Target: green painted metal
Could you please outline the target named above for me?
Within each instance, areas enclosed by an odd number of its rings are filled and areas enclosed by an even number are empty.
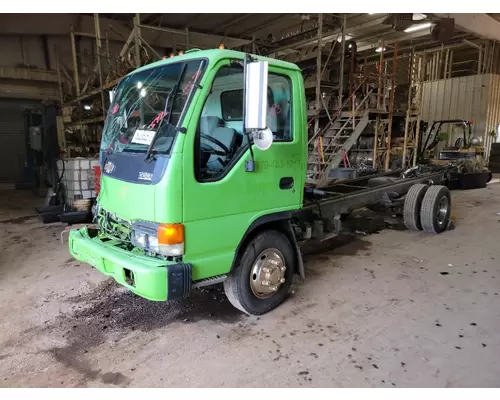
[[[69,250],[72,256],[78,260],[89,264],[104,274],[113,278],[120,284],[124,286],[138,295],[153,301],[163,301],[167,300],[167,291],[168,287],[167,274],[168,262],[154,258],[128,252],[117,247],[114,242],[103,242],[98,237],[90,238],[86,227],[76,230],[71,230],[69,237]],[[124,268],[128,269],[134,273],[135,283],[135,287],[130,285],[126,282]]]
[[[141,220],[163,223],[183,223],[185,227],[185,253],[182,261],[191,264],[193,281],[228,273],[232,266],[236,250],[250,225],[258,218],[273,213],[298,209],[302,206],[307,164],[307,135],[306,106],[303,82],[300,70],[296,65],[278,60],[257,56],[253,57],[269,62],[269,72],[276,72],[288,76],[292,84],[292,116],[293,142],[276,142],[266,151],[260,151],[253,145],[256,167],[254,172],[245,172],[245,162],[251,158],[249,148],[227,174],[220,181],[200,183],[196,180],[194,172],[194,153],[195,135],[203,106],[210,90],[211,84],[218,69],[235,59],[244,60],[244,53],[226,50],[204,50],[190,53],[144,66],[135,72],[182,60],[201,58],[208,60],[208,66],[189,106],[182,124],[186,131],[178,135],[171,153],[169,162],[161,181],[154,185],[133,184],[102,176],[101,189],[98,201],[103,208],[128,221]],[[72,231],[69,244],[72,255],[82,261],[98,259],[94,266],[102,272],[113,277],[121,284],[143,297],[154,300],[165,300],[166,284],[165,266],[168,262],[160,259],[125,251],[88,236],[84,227],[79,231]],[[123,266],[139,273],[141,283],[140,288],[134,289],[125,283],[122,271]],[[282,177],[293,177],[294,189],[280,190],[279,183]],[[105,265],[113,265],[110,270]]]

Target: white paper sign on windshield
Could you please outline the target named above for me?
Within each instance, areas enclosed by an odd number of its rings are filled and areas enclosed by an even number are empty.
[[[148,145],[150,145],[152,141],[155,134],[155,131],[147,130],[143,130],[137,129],[135,132],[133,137],[131,141],[133,143]]]

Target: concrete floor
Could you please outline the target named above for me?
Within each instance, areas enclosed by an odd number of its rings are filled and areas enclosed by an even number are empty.
[[[494,184],[485,189],[453,193],[455,230],[436,236],[391,230],[358,238],[343,246],[307,258],[307,281],[294,285],[290,298],[276,310],[260,318],[243,316],[230,305],[219,288],[197,292],[191,299],[175,303],[152,303],[126,292],[88,266],[72,260],[59,238],[63,224],[44,225],[29,216],[35,214],[30,208],[41,200],[26,198],[27,194],[0,189],[0,369],[0,387],[72,387],[76,386],[187,387],[491,387],[500,386],[500,244],[500,184]]]

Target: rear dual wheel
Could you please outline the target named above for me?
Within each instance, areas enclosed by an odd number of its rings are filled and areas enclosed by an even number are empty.
[[[423,231],[427,233],[435,233],[437,234],[443,232],[447,227],[449,222],[451,211],[451,198],[449,189],[446,186],[434,185],[429,187],[423,199],[420,214]]]
[[[403,213],[404,215],[404,222],[407,228],[411,230],[438,234],[446,230],[449,222],[451,211],[451,198],[449,189],[445,186],[437,185],[430,186],[422,184],[417,184],[412,186],[408,192],[405,200]]]
[[[420,212],[422,201],[429,186],[424,184],[416,184],[411,186],[407,194],[405,199],[403,212],[404,222],[405,225],[409,230],[418,231],[422,230],[422,225],[420,216]]]

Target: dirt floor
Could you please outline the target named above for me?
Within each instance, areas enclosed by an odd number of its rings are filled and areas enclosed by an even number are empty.
[[[59,224],[42,225],[35,216],[33,206],[42,204],[44,200],[0,186],[0,387],[94,387],[103,386],[168,387],[500,387],[500,244],[500,184],[494,184],[485,189],[453,193],[453,218],[456,229],[437,236],[387,229],[379,233],[340,240],[329,252],[310,255],[306,258],[307,281],[295,284],[288,300],[276,310],[260,318],[244,316],[229,304],[220,287],[196,292],[189,300],[167,303],[148,302],[125,291],[88,266],[74,261],[58,237],[65,225]]]

